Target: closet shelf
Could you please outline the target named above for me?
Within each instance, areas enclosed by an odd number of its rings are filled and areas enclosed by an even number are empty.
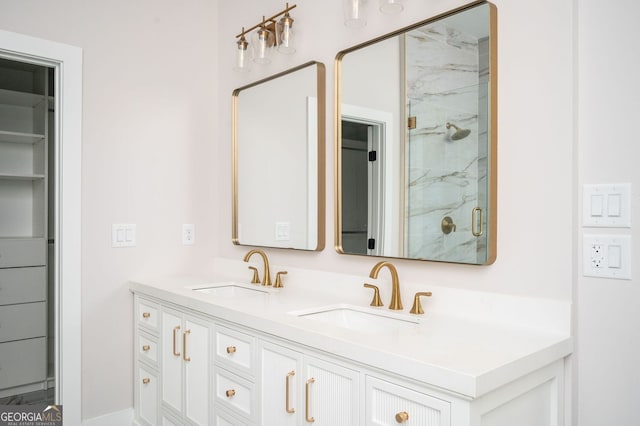
[[[44,141],[45,135],[43,134],[38,134],[17,132],[5,131],[0,130],[0,142],[12,143],[16,143],[33,144],[39,142]]]
[[[14,106],[33,107],[43,102],[45,98],[44,95],[22,92],[15,91],[4,89],[0,89],[0,104],[4,104]]]
[[[13,173],[0,173],[0,179],[3,180],[43,180],[46,176],[43,174],[35,174]]]

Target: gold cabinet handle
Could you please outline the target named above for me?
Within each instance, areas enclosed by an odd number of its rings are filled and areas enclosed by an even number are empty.
[[[186,330],[183,334],[183,360],[187,362],[188,362],[192,359],[191,358],[187,356],[187,335],[191,334],[190,333],[190,330]]]
[[[311,378],[306,381],[305,398],[305,420],[309,423],[314,423],[315,421],[314,417],[310,417],[309,415],[310,409],[310,385],[315,382],[315,378]]]
[[[285,404],[286,412],[291,414],[296,412],[294,408],[290,408],[290,378],[294,376],[295,376],[295,371],[293,370],[286,374],[286,388],[285,386],[286,391],[285,400]]]
[[[377,306],[375,307],[383,306],[383,304],[380,297],[379,288],[376,286],[371,284],[365,283],[364,286],[366,288],[370,288],[374,290],[374,295],[372,301],[371,300],[370,306]]]
[[[143,378],[142,381],[143,384],[147,384],[150,383],[150,379],[148,378]]]
[[[480,237],[483,233],[483,225],[482,221],[483,211],[480,207],[477,207],[472,210],[472,234],[476,237]]]
[[[397,423],[402,423],[406,422],[409,418],[409,414],[405,411],[404,411],[396,414],[395,417]]]
[[[143,312],[142,317],[146,319],[147,318],[149,318],[151,314],[149,313],[151,312]]]
[[[432,296],[432,292],[419,292],[415,294],[414,298],[414,302],[412,307],[410,311],[410,313],[415,314],[424,314],[424,311],[421,304],[420,299],[421,296]]]
[[[142,348],[143,351],[146,352],[150,350],[150,346],[148,345],[143,345]]]
[[[234,389],[230,389],[225,392],[225,393],[228,398],[233,397],[235,395],[236,391]]]
[[[176,331],[178,331],[180,330],[180,326],[175,326],[173,330],[173,353],[174,356],[178,356],[182,355],[180,353],[176,351]]]
[[[229,354],[231,354],[236,353],[237,349],[236,346],[229,346],[226,348],[226,352]]]

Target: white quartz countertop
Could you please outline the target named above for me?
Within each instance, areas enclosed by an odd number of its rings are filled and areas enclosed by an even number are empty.
[[[311,308],[346,303],[367,307],[370,299],[370,290],[361,289],[357,300],[335,291],[317,291],[307,286],[286,285],[281,289],[269,289],[269,296],[253,297],[223,297],[195,291],[191,288],[229,281],[217,278],[198,279],[173,278],[157,280],[136,280],[130,282],[131,291],[177,304],[190,309],[358,362],[395,374],[401,375],[465,397],[477,398],[512,381],[569,355],[572,350],[572,341],[568,333],[548,327],[540,328],[530,327],[520,321],[501,320],[486,316],[478,318],[468,306],[468,302],[461,310],[429,308],[429,298],[424,301],[426,315],[416,316],[408,313],[412,303],[412,293],[405,294],[403,316],[420,318],[420,323],[398,330],[389,331],[370,329],[358,331],[293,315],[289,312]],[[532,312],[538,309],[527,300],[525,304]],[[522,309],[512,308],[515,319]],[[553,316],[554,306],[552,302],[548,316]],[[539,309],[548,309],[542,300]],[[493,305],[483,302],[491,310]],[[386,307],[376,308],[388,312]]]

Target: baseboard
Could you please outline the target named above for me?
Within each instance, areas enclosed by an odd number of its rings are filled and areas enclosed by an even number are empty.
[[[133,408],[129,408],[116,412],[108,413],[108,414],[93,418],[84,420],[82,424],[84,426],[102,426],[125,425],[133,425],[134,412]]]

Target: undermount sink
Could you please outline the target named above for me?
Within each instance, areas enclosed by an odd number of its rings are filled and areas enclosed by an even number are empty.
[[[190,288],[194,291],[208,294],[219,297],[242,297],[261,296],[265,296],[270,293],[266,290],[257,286],[242,285],[244,284],[230,282],[230,283],[213,284]]]
[[[398,331],[417,326],[421,322],[419,318],[397,313],[385,311],[381,309],[376,309],[345,304],[334,305],[289,312],[289,314],[303,318],[329,324],[343,328],[365,332]]]

